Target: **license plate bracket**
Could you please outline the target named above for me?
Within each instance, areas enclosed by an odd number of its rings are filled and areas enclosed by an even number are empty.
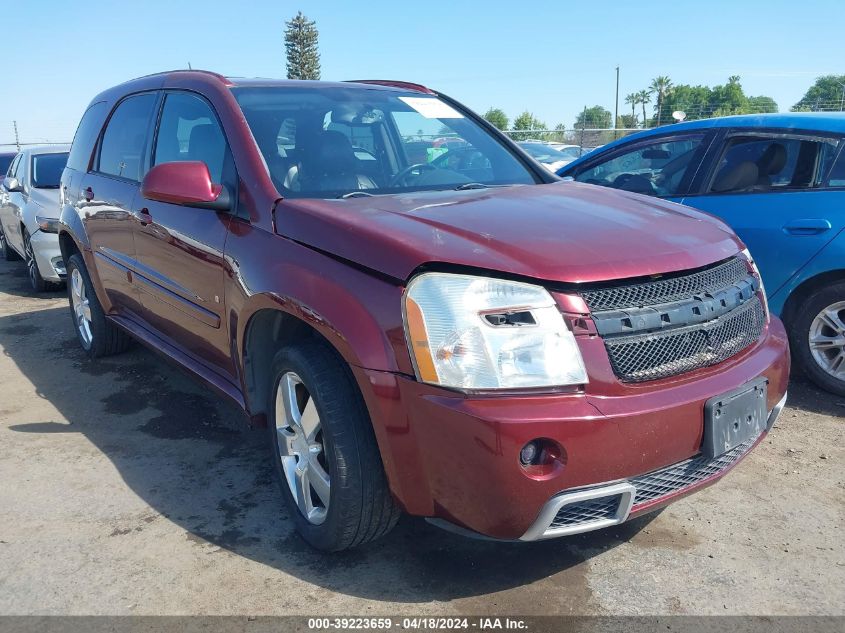
[[[767,393],[768,379],[760,378],[731,392],[711,398],[705,403],[704,420],[704,432],[702,446],[702,453],[712,459],[727,452],[746,441],[757,437],[766,428],[767,416]]]

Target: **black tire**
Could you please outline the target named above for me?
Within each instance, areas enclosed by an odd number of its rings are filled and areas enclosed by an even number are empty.
[[[788,331],[790,342],[790,347],[797,367],[814,383],[824,389],[839,395],[845,396],[845,379],[840,379],[827,372],[814,357],[810,348],[809,339],[812,325],[817,316],[826,308],[845,301],[845,283],[841,282],[820,289],[802,299],[797,312],[788,324]],[[842,371],[845,376],[845,365],[841,365]],[[844,337],[845,332],[841,333]]]
[[[94,358],[109,356],[125,351],[131,343],[130,337],[116,325],[107,318],[98,300],[92,283],[81,255],[77,253],[70,256],[67,262],[67,284],[71,315],[78,340],[89,357]],[[74,307],[73,290],[73,279],[74,271],[78,271],[85,288],[85,295],[88,300],[91,317],[89,324],[91,337],[90,341],[86,341],[78,324]]]
[[[38,293],[42,293],[54,288],[55,284],[44,279],[40,273],[32,248],[30,235],[27,230],[22,228],[22,234],[24,242],[25,263],[27,267],[28,279],[33,290]]]
[[[277,479],[299,534],[314,548],[326,551],[340,551],[366,543],[387,534],[395,525],[401,512],[390,492],[380,455],[366,407],[351,372],[335,351],[319,341],[310,341],[281,350],[274,359],[272,367],[272,388],[269,399],[268,436]],[[324,457],[331,483],[329,501],[324,520],[319,526],[310,522],[300,510],[285,476],[280,455],[275,409],[276,393],[282,377],[289,372],[296,374],[313,399],[319,418]]]
[[[3,258],[7,261],[17,261],[21,259],[18,253],[9,245],[7,241],[4,233],[1,226],[0,228],[0,248],[3,252]]]

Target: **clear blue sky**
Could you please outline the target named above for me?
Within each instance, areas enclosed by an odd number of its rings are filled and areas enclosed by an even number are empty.
[[[386,78],[410,80],[430,85],[482,112],[491,106],[502,107],[511,118],[527,108],[550,126],[563,122],[569,128],[584,105],[599,104],[613,110],[616,64],[621,66],[620,96],[645,87],[655,75],[669,75],[675,83],[718,85],[734,74],[740,75],[746,94],[772,96],[784,111],[798,100],[817,75],[845,72],[845,38],[842,33],[842,0],[746,0],[594,2],[428,1],[412,8],[406,1],[370,0],[359,2],[324,0],[222,2],[215,0],[146,0],[134,4],[103,0],[28,0],[15,5],[14,19],[3,19],[6,64],[0,99],[0,144],[13,141],[12,121],[17,119],[22,141],[69,141],[88,100],[102,89],[140,75],[188,66],[239,76],[284,77],[285,63],[282,36],[284,21],[300,10],[318,23],[323,79]]]

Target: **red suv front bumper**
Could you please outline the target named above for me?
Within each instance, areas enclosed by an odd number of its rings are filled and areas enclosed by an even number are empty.
[[[780,321],[773,317],[759,343],[724,363],[669,380],[638,386],[636,392],[613,397],[584,393],[473,397],[420,383],[401,375],[355,368],[355,372],[367,402],[392,491],[408,513],[440,519],[451,524],[493,538],[530,540],[603,527],[654,509],[717,480],[744,457],[766,432],[755,440],[709,462],[701,456],[705,401],[762,377],[768,378],[769,428],[783,404],[790,370],[787,337]],[[526,443],[537,438],[550,438],[565,449],[565,466],[547,472],[530,474],[519,462],[519,452]],[[563,503],[574,500],[586,509],[578,529],[548,528]]]

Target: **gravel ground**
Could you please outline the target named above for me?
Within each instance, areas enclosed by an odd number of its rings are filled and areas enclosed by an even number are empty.
[[[260,433],[246,429],[245,416],[234,407],[139,345],[120,357],[89,362],[77,346],[63,292],[34,296],[28,289],[22,264],[0,262],[0,507],[0,614],[388,614],[845,614],[845,436],[845,400],[794,379],[787,408],[768,440],[719,484],[679,502],[659,514],[608,531],[528,545],[499,544],[462,539],[407,516],[387,539],[348,553],[321,556],[297,538],[274,484]]]

